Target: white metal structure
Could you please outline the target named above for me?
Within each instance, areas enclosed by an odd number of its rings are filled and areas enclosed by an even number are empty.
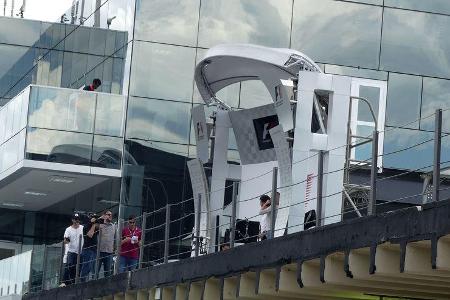
[[[228,208],[224,207],[225,185],[227,180],[239,181],[237,215],[238,219],[250,218],[259,212],[259,196],[263,193],[270,194],[272,181],[271,169],[278,166],[278,181],[281,188],[280,209],[277,214],[275,236],[284,234],[289,223],[288,233],[303,230],[305,221],[305,214],[316,209],[317,152],[321,150],[325,151],[324,172],[332,172],[323,178],[323,195],[331,195],[324,199],[323,219],[325,224],[339,221],[342,207],[342,191],[344,184],[344,167],[346,163],[346,147],[349,137],[363,129],[381,129],[384,125],[386,82],[347,77],[323,73],[317,64],[301,52],[289,49],[278,49],[239,44],[235,45],[220,45],[210,49],[203,60],[196,67],[195,78],[198,89],[205,103],[217,107],[213,117],[214,123],[208,125],[202,108],[194,108],[193,119],[197,143],[197,161],[189,163],[195,201],[199,201],[198,194],[202,196],[202,211],[211,211],[206,215],[202,214],[201,235],[215,241],[215,230],[207,230],[215,227],[216,215],[220,216],[221,225],[230,220],[223,216],[229,214]],[[273,104],[240,110],[234,110],[216,97],[216,93],[231,84],[247,80],[261,80],[272,97]],[[230,128],[235,134],[241,165],[228,164],[227,157]],[[366,112],[361,101],[351,98],[367,96],[368,91],[371,97],[369,101],[376,109],[378,122],[366,119]],[[206,163],[212,164],[212,172],[209,181],[203,169],[197,167]],[[352,157],[357,158],[363,154],[353,151]],[[210,155],[208,148],[211,139],[212,143]],[[210,252],[215,250],[210,245]]]

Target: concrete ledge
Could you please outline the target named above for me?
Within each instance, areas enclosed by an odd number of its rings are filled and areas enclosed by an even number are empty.
[[[376,269],[375,257],[385,256],[377,246],[381,244],[398,245],[397,252],[392,253],[399,259],[394,269],[399,273],[406,268],[407,271],[414,267],[410,264],[412,251],[418,244],[413,242],[427,241],[425,246],[438,244],[428,242],[434,238],[438,239],[450,233],[450,201],[447,200],[427,205],[420,211],[415,207],[390,212],[379,215],[350,220],[274,239],[246,245],[222,252],[139,270],[130,273],[122,274],[110,278],[25,296],[24,299],[82,299],[100,297],[124,292],[128,290],[141,290],[164,286],[176,286],[181,283],[202,282],[210,278],[231,278],[236,275],[248,272],[260,274],[262,269],[276,269],[291,263],[303,263],[303,270],[297,280],[306,284],[311,280],[315,282],[325,281],[329,275],[324,268],[329,266],[331,258],[337,267],[342,268],[342,273],[346,284],[351,283],[352,269],[358,274],[362,274],[363,269],[355,269],[358,265],[367,270],[367,275]],[[309,279],[307,261],[318,262],[320,272],[310,272],[314,278]],[[213,286],[215,294],[219,289],[219,283],[207,281],[207,287]],[[333,256],[326,257],[334,253],[340,253],[337,262]],[[229,279],[225,283],[225,290],[229,289]],[[442,263],[438,253],[438,266]],[[264,280],[269,276],[264,271]],[[432,257],[429,261],[431,271]],[[433,250],[426,250],[425,254]],[[284,276],[285,270],[280,276]]]

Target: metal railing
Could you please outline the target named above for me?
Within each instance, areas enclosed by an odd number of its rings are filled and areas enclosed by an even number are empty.
[[[380,132],[373,131],[372,157],[365,161],[370,164],[370,181],[363,183],[370,186],[368,201],[353,206],[338,213],[334,214],[325,213],[325,207],[326,199],[339,194],[346,198],[345,187],[333,193],[324,194],[323,184],[326,180],[326,176],[342,171],[346,168],[356,170],[355,166],[345,166],[336,170],[323,171],[323,162],[327,154],[339,148],[318,152],[310,157],[293,163],[295,165],[317,156],[318,168],[317,179],[317,186],[316,197],[308,199],[301,199],[288,204],[282,203],[278,205],[273,200],[270,210],[270,227],[269,232],[264,233],[267,239],[286,234],[292,230],[296,231],[305,225],[318,227],[337,217],[343,218],[354,215],[357,211],[357,216],[374,215],[391,204],[421,197],[430,191],[425,190],[420,193],[407,194],[387,201],[377,201],[377,188],[380,183],[386,180],[397,178],[416,172],[423,172],[432,168],[433,172],[432,201],[439,201],[441,192],[450,190],[450,186],[441,187],[440,182],[441,166],[449,165],[450,161],[441,161],[441,151],[442,139],[450,136],[442,133],[442,110],[437,110],[434,114],[424,118],[435,117],[435,125],[434,138],[379,155],[376,141]],[[252,232],[249,228],[259,220],[260,212],[243,220],[237,219],[237,208],[240,204],[250,201],[255,201],[258,197],[238,199],[238,183],[234,182],[223,189],[232,189],[231,210],[231,216],[228,222],[222,222],[219,217],[205,227],[201,229],[200,220],[203,214],[218,215],[223,208],[206,210],[201,205],[201,195],[199,195],[200,201],[195,202],[195,213],[185,213],[181,215],[174,215],[177,211],[174,207],[188,203],[194,204],[194,199],[190,198],[174,204],[168,204],[151,212],[145,212],[135,220],[140,222],[142,230],[141,238],[138,245],[139,256],[135,264],[131,269],[151,267],[158,264],[165,264],[175,260],[207,254],[212,251],[220,251],[261,240],[263,236],[261,232]],[[29,291],[33,292],[54,287],[63,282],[74,283],[100,278],[100,261],[107,259],[114,260],[113,273],[104,272],[104,276],[110,276],[121,272],[120,263],[121,257],[127,254],[121,249],[122,239],[122,229],[127,224],[121,219],[117,224],[116,245],[114,252],[101,256],[98,246],[102,238],[97,239],[97,245],[94,258],[90,260],[84,259],[82,252],[89,249],[79,247],[76,259],[76,264],[64,264],[62,259],[64,251],[62,243],[58,246],[46,247],[42,249],[43,264],[48,264],[50,251],[54,251],[54,247],[59,247],[59,257],[60,267],[58,272],[51,271],[50,268],[44,267],[38,272],[30,272]],[[378,178],[377,159],[381,156],[385,157],[421,147],[434,140],[434,150],[433,163],[424,165],[414,170],[410,170],[394,175]],[[305,220],[297,224],[293,224],[280,228],[276,227],[276,217],[280,211],[304,204],[312,199],[316,201],[316,220]],[[263,194],[271,194],[271,199],[276,199],[276,193],[300,184],[305,184],[306,180],[295,182],[287,186],[279,186],[277,181],[278,168],[249,179],[248,182],[272,173],[272,188]],[[174,230],[179,224],[185,222],[192,225],[193,230]],[[84,264],[94,263],[95,268],[86,274],[82,272]],[[64,274],[75,268],[75,276],[69,282],[64,278]],[[215,233],[216,239],[210,240],[207,236],[207,231]],[[385,133],[396,129],[385,129]],[[228,229],[229,239],[225,237]]]

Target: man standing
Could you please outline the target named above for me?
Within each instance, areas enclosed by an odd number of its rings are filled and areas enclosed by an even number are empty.
[[[99,236],[100,240],[99,245],[99,249],[100,253],[98,269],[97,272],[99,273],[101,267],[103,264],[104,277],[112,276],[112,269],[114,246],[114,239],[116,230],[116,226],[112,222],[112,213],[110,210],[106,210],[101,218],[104,220],[104,224],[100,224]]]
[[[89,275],[94,269],[95,262],[97,251],[97,240],[99,224],[95,222],[98,220],[95,215],[91,215],[89,220],[90,224],[83,225],[84,242],[83,249],[81,255],[81,260],[82,262],[80,276],[80,281],[84,282],[89,279]]]
[[[95,78],[92,83],[93,84],[87,85],[83,88],[83,90],[90,91],[94,91],[99,87],[101,86],[101,80],[97,78]]]
[[[260,198],[260,209],[259,214],[261,215],[260,224],[260,232],[259,236],[260,240],[263,240],[273,238],[272,236],[271,227],[272,219],[271,206],[272,202],[270,197],[267,195],[262,195]],[[275,209],[279,209],[278,208],[280,195],[279,192],[276,192],[276,205]],[[275,219],[276,217],[276,210],[275,211]]]
[[[142,231],[136,225],[135,215],[130,215],[128,218],[128,226],[122,230],[121,252],[120,255],[120,272],[131,271],[137,268],[138,263],[139,259],[139,251],[141,240]]]
[[[65,284],[68,285],[75,283],[76,271],[77,257],[79,253],[79,249],[81,249],[83,245],[83,227],[80,223],[80,218],[79,214],[75,213],[72,217],[72,225],[66,228],[64,235],[64,242],[67,246],[67,260],[64,277],[65,279]],[[81,248],[80,245],[80,235],[81,237]]]

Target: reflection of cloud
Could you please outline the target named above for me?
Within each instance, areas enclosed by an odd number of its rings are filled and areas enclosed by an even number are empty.
[[[434,114],[436,109],[440,108],[444,110],[450,108],[450,81],[446,80],[429,78],[424,78],[423,83],[423,91],[422,110],[421,114],[422,118],[421,123],[421,129],[434,130]],[[443,130],[450,133],[450,122],[448,121],[449,111],[443,111]]]
[[[396,128],[394,129],[388,128],[385,135],[383,165],[386,167],[404,169],[416,169],[428,166],[432,163],[433,157],[433,141],[425,142],[433,137],[432,133],[429,133],[421,131]],[[397,153],[389,154],[389,153],[400,151]],[[415,145],[422,143],[422,145],[416,146]],[[428,168],[423,170],[428,170]]]
[[[140,42],[135,42],[132,72],[132,80],[131,93],[134,95],[165,99],[186,101],[190,102],[192,95],[193,76],[194,76],[195,49],[189,48]]]
[[[274,47],[289,47],[290,24],[292,7],[292,1],[288,0],[257,0],[259,1],[238,0],[216,1],[202,1],[199,37],[199,46],[210,47],[220,43],[235,43],[239,42],[243,43],[248,42]]]
[[[163,141],[187,144],[189,128],[189,111],[190,105],[156,100],[131,98],[129,108],[129,117],[127,123],[127,138],[137,138]]]
[[[95,102],[95,95],[91,95],[79,92],[71,93],[64,90],[60,91],[51,89],[49,90],[33,90],[30,103],[30,115],[29,119],[30,126],[35,127],[73,131],[92,132]]]
[[[137,2],[136,31],[136,38],[146,40],[179,44],[195,46],[198,20],[199,0],[178,0],[148,1],[144,0]]]
[[[382,8],[380,7],[323,0],[296,0],[294,3],[294,14],[292,36],[292,47],[304,52],[309,56],[318,61],[355,66],[373,67],[374,68],[378,66],[378,57],[381,27]]]
[[[447,17],[423,13],[389,9],[385,9],[384,20],[383,42],[381,62],[386,69],[411,73],[438,76],[449,76],[450,61],[448,56],[448,52],[450,48],[450,43],[447,37],[449,32],[445,29],[450,27],[450,22]]]

